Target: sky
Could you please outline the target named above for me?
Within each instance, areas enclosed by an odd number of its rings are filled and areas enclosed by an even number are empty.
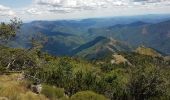
[[[10,19],[14,17],[17,17],[25,21],[38,20],[49,20],[68,19],[73,19],[92,18],[101,17],[122,16],[134,15],[155,14],[170,14],[170,0],[0,0],[0,20],[6,20]]]

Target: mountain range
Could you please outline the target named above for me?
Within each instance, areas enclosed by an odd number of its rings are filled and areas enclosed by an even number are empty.
[[[133,50],[138,47],[142,45],[152,48],[163,54],[168,55],[170,54],[170,15],[143,15],[137,16],[106,18],[87,19],[79,20],[71,20],[49,21],[35,21],[28,23],[24,23],[19,34],[8,44],[13,47],[29,48],[30,44],[30,39],[34,37],[39,33],[48,38],[47,42],[42,50],[51,54],[59,56],[80,56],[87,57],[87,56],[91,58],[96,57],[99,55],[103,55],[108,52],[126,51]]]

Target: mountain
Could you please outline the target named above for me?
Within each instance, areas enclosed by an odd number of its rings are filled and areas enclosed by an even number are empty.
[[[16,43],[23,43],[26,47],[32,46],[28,49],[24,49],[7,47],[5,43],[0,45],[0,98],[6,100],[83,100],[150,100],[158,98],[161,100],[168,100],[164,98],[170,98],[170,56],[164,56],[154,48],[147,46],[140,46],[135,50],[129,46],[128,40],[121,41],[121,39],[131,38],[131,45],[142,41],[148,44],[147,38],[149,41],[153,38],[157,39],[156,44],[160,43],[159,37],[163,39],[169,36],[166,32],[169,32],[169,21],[158,23],[148,23],[139,21],[128,24],[118,24],[116,27],[112,26],[96,28],[91,30],[92,33],[86,33],[88,35],[83,35],[78,33],[72,34],[72,32],[67,29],[77,29],[79,24],[76,24],[72,26],[62,25],[64,32],[55,28],[58,24],[51,22],[50,23],[36,22],[32,25],[28,24],[22,32],[31,32],[27,34],[25,33],[18,34],[16,38],[11,37],[15,32],[15,21],[14,22],[14,26],[2,23],[0,25],[0,29],[2,29],[2,35],[0,38],[5,40],[9,37],[12,39],[11,42]],[[39,51],[42,46],[42,50],[48,52],[46,53]],[[120,36],[118,35],[122,35],[120,39],[112,37]],[[79,27],[89,27],[85,25]],[[152,46],[154,41],[150,41]],[[14,31],[10,29],[14,27]],[[168,47],[170,45],[164,44]]]
[[[94,59],[98,58],[103,57],[108,54],[111,53],[116,53],[122,51],[131,51],[131,50],[130,46],[123,42],[119,41],[116,40],[112,38],[108,38],[100,36],[98,37],[97,37],[93,40],[89,42],[84,44],[77,48],[72,51],[72,53],[75,57],[75,55],[77,56],[84,57],[90,59]]]
[[[60,32],[62,33],[80,35],[78,36],[86,35],[88,31],[88,29],[93,28],[100,28],[112,26],[120,24],[121,25],[139,25],[147,23],[156,23],[165,21],[169,19],[170,19],[170,15],[140,15],[138,16],[120,16],[116,17],[100,18],[93,18],[77,20],[67,20],[49,21],[35,21],[28,23],[24,23],[22,28],[23,32],[27,32],[26,33],[30,31],[36,32],[41,32],[45,34],[55,33],[57,34],[55,35],[60,34],[55,32]]]
[[[99,36],[112,37],[118,40],[120,40],[128,43],[135,47],[137,47],[140,45],[145,45],[147,46],[155,49],[166,54],[170,54],[170,43],[169,45],[170,39],[170,20],[166,21],[165,21],[158,23],[151,24],[138,22],[126,25],[117,25],[104,28],[96,28],[90,29],[90,31],[89,35],[91,35],[91,37],[95,37],[94,38]]]
[[[133,27],[145,25],[150,24],[145,22],[140,21],[136,21],[138,22],[134,22],[129,24],[119,24],[112,26],[109,27],[109,29],[116,28],[120,28],[129,27]]]
[[[77,51],[81,51],[79,47],[87,43],[88,45],[96,39],[94,38],[100,37],[115,38],[113,39],[119,40],[123,42],[126,42],[126,44],[130,45],[135,48],[139,46],[140,45],[145,45],[149,47],[153,48],[161,52],[166,54],[170,54],[170,44],[169,46],[170,38],[170,31],[169,33],[170,25],[170,21],[166,21],[170,19],[169,15],[141,15],[139,16],[129,16],[121,17],[99,18],[86,19],[76,20],[69,20],[47,21],[35,21],[28,23],[24,23],[19,34],[18,33],[14,40],[13,38],[9,44],[12,47],[29,48],[30,44],[30,39],[36,36],[38,34],[36,33],[41,33],[48,38],[47,42],[44,46],[43,51],[47,52],[53,55],[61,56],[66,55],[72,55],[76,54],[76,50],[75,50],[77,47]]]

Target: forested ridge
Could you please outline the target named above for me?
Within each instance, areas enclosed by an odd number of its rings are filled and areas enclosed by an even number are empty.
[[[170,100],[170,59],[160,54],[156,50],[149,48],[148,50],[145,46],[140,47],[135,51],[125,51],[109,52],[102,56],[94,59],[90,59],[79,57],[74,56],[70,57],[65,56],[61,57],[54,56],[42,51],[42,47],[46,42],[46,37],[42,36],[41,39],[30,39],[30,47],[25,49],[17,48],[12,48],[7,45],[9,40],[14,38],[19,29],[23,22],[18,19],[14,19],[9,23],[1,23],[0,26],[0,87],[0,97],[6,98],[12,100],[78,100]],[[37,86],[41,85],[41,91],[37,91],[36,89],[32,89],[32,85]]]

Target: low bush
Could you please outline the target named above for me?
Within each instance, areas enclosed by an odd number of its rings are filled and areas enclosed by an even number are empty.
[[[91,91],[81,91],[83,92],[79,92],[72,96],[70,100],[109,100],[107,98],[102,95],[95,93]]]
[[[55,99],[60,98],[64,97],[64,89],[60,88],[58,88],[48,85],[43,85],[42,90],[41,94],[42,93],[43,94],[51,100],[57,100]]]

